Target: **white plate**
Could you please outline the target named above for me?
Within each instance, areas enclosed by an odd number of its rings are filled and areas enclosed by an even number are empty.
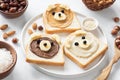
[[[80,76],[78,77],[85,75],[90,72],[96,69],[97,69],[98,66],[102,65],[101,63],[104,61],[106,54],[102,56],[101,56],[98,58],[85,69],[83,69],[79,67],[73,62],[66,57],[65,58],[65,65],[63,67],[53,66],[42,65],[32,64],[32,66],[36,68],[38,70],[50,75],[60,77],[66,78],[65,77],[67,78],[70,77],[68,78],[72,77],[76,77]],[[38,25],[42,25],[43,27],[42,14],[39,15],[33,18],[29,21],[27,22],[22,31],[22,46],[24,50],[25,53],[25,47],[28,41],[29,36],[30,37],[28,33],[27,32],[28,29],[32,28],[32,25],[34,22],[38,24]],[[94,34],[104,42],[107,43],[107,41],[100,27],[99,27],[95,30],[91,32]],[[83,19],[87,17],[79,13],[76,13],[78,18],[79,22],[82,22]],[[38,29],[36,32],[40,32]],[[41,31],[43,33],[44,31],[45,30]]]

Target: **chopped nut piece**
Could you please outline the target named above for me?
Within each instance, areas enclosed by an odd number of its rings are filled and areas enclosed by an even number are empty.
[[[18,41],[18,39],[17,38],[13,38],[12,41],[13,43],[17,43]]]
[[[7,39],[8,37],[7,33],[4,33],[3,35],[3,39]]]
[[[119,17],[114,17],[114,22],[119,22],[120,18],[119,20]]]
[[[32,35],[31,34],[34,32],[30,29],[28,29],[28,34]]]
[[[7,35],[10,36],[14,35],[16,31],[12,30],[14,31],[11,31],[7,32]]]
[[[36,30],[37,29],[37,25],[38,24],[34,23],[32,25],[33,30]]]
[[[4,30],[8,28],[8,24],[4,24],[0,26],[0,30]]]

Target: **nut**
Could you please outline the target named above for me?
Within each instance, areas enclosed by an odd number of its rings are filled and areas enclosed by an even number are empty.
[[[8,28],[8,24],[4,24],[0,26],[0,30],[4,30]]]
[[[7,32],[7,35],[10,36],[14,35],[16,32],[17,31],[12,30],[14,31],[11,31]]]
[[[28,29],[28,34],[32,35],[31,34],[34,32],[30,29]]]
[[[118,32],[118,30],[113,29],[111,33],[112,35],[116,35]]]
[[[114,19],[114,22],[119,22],[120,18],[119,20],[119,17],[114,17],[113,21]]]
[[[38,26],[38,30],[41,30],[39,31],[43,30],[43,27],[42,26]]]
[[[8,37],[7,33],[4,33],[3,35],[3,39],[7,39]]]
[[[13,43],[17,43],[18,41],[18,39],[17,38],[13,38],[12,41]]]
[[[38,24],[34,23],[33,22],[32,27],[35,31],[37,29],[37,25]]]

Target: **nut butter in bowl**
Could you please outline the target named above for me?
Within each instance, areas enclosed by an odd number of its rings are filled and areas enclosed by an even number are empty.
[[[24,13],[28,6],[28,1],[26,0],[0,0],[0,12],[4,17],[9,18],[15,18],[20,16]]]
[[[5,42],[1,41],[0,42],[0,79],[2,79],[6,77],[13,71],[14,67],[16,64],[17,59],[17,55],[16,52],[12,46]]]

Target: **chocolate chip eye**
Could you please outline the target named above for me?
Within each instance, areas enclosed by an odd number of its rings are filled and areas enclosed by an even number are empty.
[[[55,15],[55,12],[52,12],[52,15]]]
[[[85,36],[82,36],[82,39],[85,39]]]
[[[55,43],[51,42],[51,46],[55,45],[53,44]]]
[[[64,13],[64,10],[61,10],[62,13]]]
[[[47,45],[47,43],[42,44],[46,47]]]
[[[41,41],[42,40],[37,40],[37,44],[39,44]]]
[[[83,40],[83,44],[87,44],[87,43],[86,39],[84,42]]]
[[[77,42],[75,42],[74,45],[77,46],[80,44]]]

